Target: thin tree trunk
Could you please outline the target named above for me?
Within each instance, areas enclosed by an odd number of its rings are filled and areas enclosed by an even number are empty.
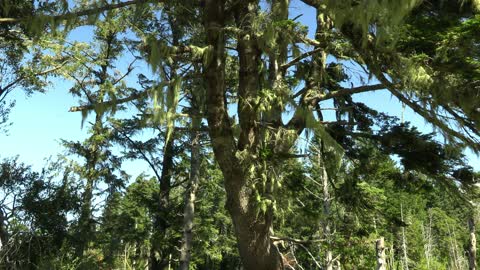
[[[376,253],[377,263],[376,270],[386,270],[386,261],[385,246],[384,237],[382,237],[376,241]]]
[[[450,225],[447,223],[446,222],[449,239],[450,249],[450,260],[452,269],[454,269],[458,270],[458,262],[457,258],[455,245],[453,241],[453,237],[452,233],[450,229]]]
[[[333,270],[333,254],[331,248],[332,244],[331,219],[331,206],[330,204],[331,198],[329,190],[329,177],[326,168],[325,160],[323,158],[323,142],[321,142],[321,147],[318,152],[318,159],[321,170],[321,179],[323,191],[323,208],[324,220],[322,225],[323,227],[323,236],[326,241],[325,259],[324,260],[325,270]],[[314,74],[313,83],[317,85],[319,90],[324,83],[325,79],[325,71],[327,52],[323,49],[313,55],[314,65]],[[315,38],[322,44],[314,48],[319,50],[325,41],[326,33],[332,25],[331,21],[323,9],[317,8],[316,19],[317,26]],[[318,109],[319,117],[321,117],[321,113]]]
[[[432,253],[433,245],[432,240],[433,242],[432,229],[432,215],[431,211],[428,212],[429,216],[428,225],[426,226],[422,226],[422,233],[424,240],[424,249],[425,257],[427,265],[427,269],[430,269],[430,264]]]
[[[324,265],[325,265],[324,270],[333,270],[333,254],[331,248],[332,243],[331,226],[331,207],[330,202],[331,198],[329,190],[329,183],[328,174],[326,170],[325,163],[322,156],[324,151],[320,150],[318,154],[318,158],[319,164],[321,171],[322,184],[323,192],[323,211],[324,219],[322,223],[323,229],[323,238],[326,239],[326,247]],[[323,150],[323,142],[321,147]]]
[[[174,141],[175,129],[174,125],[167,124],[167,128],[164,137],[165,144],[163,153],[162,170],[160,180],[159,208],[156,216],[155,229],[160,241],[164,242],[170,240],[165,238],[166,232],[169,226],[168,219],[169,221],[170,198],[171,184],[174,167]],[[170,248],[166,250],[160,250],[159,246],[154,244],[151,249],[151,270],[161,270],[166,268],[170,263],[169,257],[173,251],[172,249],[172,245],[166,245]],[[171,29],[172,41],[172,46],[178,46],[180,39],[180,30],[171,15],[168,15],[169,25]],[[178,70],[178,62],[174,61],[170,66],[170,70],[169,75],[170,79],[176,78]],[[175,86],[171,85],[167,89],[168,93],[167,96],[174,96]],[[157,251],[160,254],[159,259],[156,255]]]
[[[169,226],[168,222],[169,214],[171,180],[173,172],[174,143],[173,132],[172,133],[171,138],[167,141],[163,151],[164,155],[162,163],[162,172],[159,180],[160,184],[159,201],[159,208],[156,214],[154,228],[155,232],[158,236],[157,241],[163,241]],[[162,250],[159,248],[158,243],[153,243],[150,253],[150,259],[151,263],[150,268],[152,270],[161,270],[168,266],[168,251]],[[164,138],[166,141],[167,135],[165,134]]]
[[[389,259],[390,269],[394,269],[393,268],[395,265],[395,248],[393,244],[392,245],[389,250]]]
[[[78,257],[81,257],[86,249],[90,241],[92,232],[91,223],[92,214],[91,211],[93,193],[93,189],[94,179],[92,178],[88,178],[85,187],[82,197],[82,202],[81,211],[79,219],[79,243],[77,247],[76,253]]]
[[[98,137],[105,133],[102,113],[96,112],[92,135],[89,139],[88,152],[84,157],[86,160],[86,171],[84,177],[86,180],[85,190],[82,196],[82,200],[81,211],[79,219],[79,242],[76,251],[77,256],[83,256],[83,254],[93,240],[93,236],[95,232],[95,225],[93,221],[93,209],[92,207],[94,186],[99,177],[99,172],[97,168],[101,158],[102,152],[106,139],[99,140]],[[110,62],[115,58],[113,50],[112,49],[115,42],[117,33],[109,31],[104,42],[106,48],[102,56],[105,60],[99,67],[99,72],[94,74],[98,82],[97,86],[100,90],[107,81]],[[103,103],[106,95],[100,91],[98,95],[96,95],[94,101],[87,93],[86,96],[90,103]]]
[[[476,258],[476,250],[477,252],[476,243],[475,224],[474,218],[470,218],[468,221],[469,231],[470,235],[468,251],[469,261],[469,270],[476,270],[477,265]]]
[[[0,253],[2,250],[3,246],[6,246],[8,242],[9,234],[8,234],[6,226],[7,220],[4,210],[0,206]]]
[[[96,166],[98,162],[101,142],[96,142],[94,139],[89,146],[89,153],[85,157],[87,160],[85,177],[86,179],[85,189],[82,195],[82,202],[79,220],[79,227],[78,244],[76,248],[76,255],[80,258],[84,253],[93,239],[92,237],[95,229],[94,227],[92,209],[94,185],[99,173],[96,170]],[[96,114],[95,122],[93,128],[93,133],[91,139],[99,135],[103,132],[103,126],[102,115]]]
[[[450,225],[447,223],[451,237],[450,236],[451,242],[452,250],[454,261],[454,265],[455,269],[465,269],[467,265],[463,265],[466,263],[463,254],[459,251],[459,247],[456,238],[455,229],[453,226],[450,232]]]
[[[407,243],[405,231],[405,226],[402,226],[402,243],[403,255],[403,259],[404,269],[409,270],[408,260],[407,247]],[[401,220],[404,225],[404,223],[403,206],[401,203]]]
[[[188,270],[190,262],[193,236],[192,231],[194,224],[195,203],[196,193],[199,183],[199,177],[201,161],[200,144],[200,136],[201,118],[198,109],[195,109],[198,104],[192,104],[192,111],[191,140],[190,177],[189,187],[186,193],[186,200],[184,210],[183,233],[183,239],[181,249],[179,270]],[[193,103],[195,102],[195,98],[192,96]]]

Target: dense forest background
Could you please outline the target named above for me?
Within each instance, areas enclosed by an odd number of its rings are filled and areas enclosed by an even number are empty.
[[[80,114],[85,140],[62,138],[57,153],[41,168],[23,162],[23,156],[5,156],[0,149],[0,269],[240,269],[251,270],[310,269],[477,269],[476,226],[479,219],[478,166],[472,167],[470,153],[480,153],[480,2],[475,0],[335,0],[155,0],[103,1],[91,0],[1,0],[0,5],[0,133],[5,136],[15,122],[8,116],[16,110],[14,97],[21,93],[30,96],[49,91],[68,91],[76,101],[65,114]],[[433,131],[415,126],[403,112],[398,116],[371,106],[372,101],[388,104],[387,98],[427,122]],[[44,119],[46,127],[53,119]]]

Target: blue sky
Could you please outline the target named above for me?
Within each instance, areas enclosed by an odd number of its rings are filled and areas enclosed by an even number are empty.
[[[19,155],[20,160],[32,165],[35,169],[40,170],[45,164],[45,158],[54,157],[65,150],[59,144],[59,140],[63,139],[83,141],[87,136],[88,125],[81,129],[81,114],[68,112],[69,107],[79,104],[68,92],[71,82],[55,79],[46,93],[36,93],[27,98],[21,89],[16,89],[8,98],[16,100],[16,107],[11,111],[10,120],[14,123],[9,129],[8,136],[0,132],[0,158],[9,157]],[[403,110],[401,105],[396,98],[391,96],[387,91],[377,91],[373,93],[364,93],[355,95],[355,100],[363,102],[377,110],[386,112],[399,118],[403,115],[404,120],[410,122],[424,132],[432,132],[432,127],[410,109]],[[301,13],[304,14],[298,20],[305,24],[315,21],[315,14],[301,3],[297,2],[291,10],[291,17],[295,17]],[[142,161],[127,162],[124,167],[130,175],[136,176],[144,170],[148,171],[148,166]],[[91,33],[88,27],[74,31],[70,36],[76,40],[88,41],[91,37]],[[480,159],[470,152],[466,152],[469,162],[476,170],[480,170]],[[143,73],[147,67],[143,66],[141,68]]]
[[[48,159],[54,160],[59,154],[65,154],[65,150],[60,144],[61,139],[82,142],[89,136],[88,132],[92,114],[86,119],[82,128],[82,115],[78,112],[68,112],[71,106],[79,106],[79,100],[68,93],[74,82],[65,79],[53,78],[45,93],[35,93],[30,96],[26,96],[22,89],[15,89],[7,98],[7,102],[14,99],[16,103],[10,114],[9,120],[13,123],[6,134],[0,132],[0,158],[19,156],[20,161],[32,166],[35,170],[40,170],[45,166]],[[93,28],[85,25],[70,32],[68,38],[69,42],[91,42],[93,35]],[[146,163],[142,161],[125,161],[123,167],[129,174],[135,177],[145,171],[149,174],[149,169]],[[137,86],[137,73],[150,74],[150,68],[144,64],[139,63],[133,73],[129,78],[127,84],[131,86]],[[131,57],[123,57],[117,61],[118,69],[124,72],[132,59]],[[127,116],[128,112],[121,112],[116,115]],[[118,153],[122,148],[116,148]]]

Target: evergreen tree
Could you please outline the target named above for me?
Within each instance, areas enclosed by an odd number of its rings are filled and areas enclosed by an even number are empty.
[[[465,163],[462,151],[467,147],[479,152],[478,73],[478,1],[373,1],[367,0],[321,1],[317,0],[227,1],[214,0],[192,1],[132,1],[120,2],[61,1],[59,5],[30,5],[24,10],[4,14],[0,25],[23,27],[34,36],[41,37],[44,29],[69,30],[81,25],[94,25],[99,51],[76,45],[67,50],[76,62],[64,71],[77,81],[73,91],[87,101],[71,110],[96,114],[91,137],[85,144],[68,143],[73,151],[86,158],[85,166],[77,169],[85,183],[77,229],[80,236],[76,249],[79,257],[98,241],[92,234],[97,231],[94,220],[94,185],[102,180],[111,187],[104,214],[105,221],[127,214],[130,226],[136,215],[147,228],[121,246],[115,238],[104,264],[115,265],[114,254],[124,249],[124,262],[138,267],[146,262],[145,244],[150,249],[148,263],[153,270],[175,265],[179,255],[184,270],[189,264],[207,268],[235,267],[238,261],[235,253],[228,249],[223,252],[191,252],[205,256],[205,261],[190,260],[189,247],[204,247],[205,236],[192,234],[192,223],[206,224],[209,234],[216,235],[218,230],[234,233],[243,269],[275,270],[300,265],[311,268],[357,267],[372,268],[377,264],[373,243],[383,237],[389,265],[394,267],[463,269],[468,266],[462,248],[469,233],[465,222],[471,215],[471,203],[477,194],[466,191],[474,187],[479,176]],[[114,112],[134,100],[142,116],[129,121],[111,121],[118,142],[133,149],[129,152],[147,161],[158,178],[158,188],[148,187],[147,197],[158,192],[157,210],[147,214],[149,207],[115,190],[123,183],[114,172],[121,163],[110,151],[113,130],[104,121],[104,112]],[[356,101],[354,94],[386,89],[396,98],[438,129],[447,142],[439,143],[433,134],[422,134],[412,127]],[[209,197],[198,184],[202,181],[200,149],[191,147],[189,159],[180,146],[188,133],[195,142],[204,117],[214,157],[222,176],[225,193]],[[154,78],[139,76],[143,91],[116,85],[125,77],[112,75],[110,70],[124,48],[117,36],[126,34],[135,36],[129,48],[152,67]],[[196,193],[211,201],[199,204],[198,216],[203,218],[212,202],[225,202],[233,227],[219,225],[225,214],[217,208],[214,220],[194,220],[193,209]],[[315,13],[315,20],[305,26],[289,15],[290,8],[297,3],[307,4]],[[140,143],[130,137],[147,125],[159,127],[158,138]],[[314,141],[307,154],[311,159],[307,166],[294,160],[305,156],[296,148],[312,136]],[[175,215],[185,204],[180,198],[186,198],[182,253],[174,251],[180,244],[182,219]],[[353,65],[363,68],[360,81],[354,80],[347,70]],[[161,167],[147,155],[161,148]],[[116,223],[105,222],[105,231],[121,230]],[[139,178],[131,192],[151,183]],[[181,177],[192,180],[186,189],[177,181]],[[335,117],[328,118],[325,109],[335,109]],[[220,241],[206,242],[231,244],[230,236]],[[148,240],[140,234],[154,234]],[[399,157],[398,165],[390,156]],[[315,35],[308,37],[310,27]]]

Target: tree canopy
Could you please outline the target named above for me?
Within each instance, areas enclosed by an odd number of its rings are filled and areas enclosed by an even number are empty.
[[[0,129],[8,123],[7,115],[14,105],[7,97],[13,91],[42,92],[63,79],[71,81],[70,92],[80,103],[71,105],[70,113],[81,113],[90,135],[82,142],[62,138],[63,154],[38,174],[14,157],[6,158],[0,166],[0,194],[6,196],[0,203],[0,265],[8,269],[256,269],[269,270],[292,269],[476,269],[477,172],[468,163],[465,148],[480,154],[480,27],[479,2],[463,0],[434,1],[326,0],[226,0],[36,1],[5,1],[0,4]],[[398,102],[431,124],[435,133],[427,133],[408,122],[359,100],[357,94],[376,91],[388,92]],[[123,165],[131,160],[145,162],[150,170],[132,177]],[[301,18],[308,12],[315,15],[310,19]],[[79,40],[77,31],[89,34]]]

